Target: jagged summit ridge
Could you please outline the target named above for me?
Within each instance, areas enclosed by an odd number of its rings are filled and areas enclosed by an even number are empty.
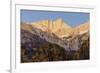
[[[42,20],[37,22],[31,23],[33,27],[35,27],[42,30],[43,31],[51,33],[53,33],[59,37],[63,38],[61,37],[67,37],[71,35],[79,33],[84,33],[82,32],[86,31],[84,32],[89,31],[89,22],[85,22],[85,23],[73,28],[68,24],[63,21],[63,19],[59,18],[58,17],[55,21],[49,20]]]
[[[69,35],[72,30],[72,27],[71,27],[67,24],[60,18],[58,18],[54,21],[48,20],[44,20],[33,23],[31,23],[33,27],[35,27],[43,30],[44,31],[53,33],[58,36],[61,37],[66,34],[66,36]]]

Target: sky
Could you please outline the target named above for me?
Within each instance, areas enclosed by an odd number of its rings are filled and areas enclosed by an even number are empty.
[[[39,21],[47,19],[50,20],[54,21],[55,20],[58,18],[62,18],[64,22],[68,24],[72,27],[75,27],[79,25],[89,21],[90,20],[89,15],[90,17],[89,13],[77,12],[65,12],[57,11],[59,12],[55,11],[46,11],[32,10],[22,10],[20,11],[21,17],[21,22],[23,22],[30,23]]]

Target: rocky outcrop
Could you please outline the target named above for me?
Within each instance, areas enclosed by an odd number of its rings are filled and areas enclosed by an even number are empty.
[[[72,29],[73,28],[71,28],[64,23],[61,19],[58,19],[54,22],[50,21],[46,20],[47,21],[42,21],[42,23],[40,22],[32,24],[34,25],[28,24],[24,24],[26,23],[21,24],[21,62],[30,62],[51,61],[55,61],[70,60],[74,60],[89,59],[89,29],[88,23],[77,27]],[[51,25],[52,22],[53,25]],[[57,25],[58,23],[58,27]],[[60,28],[60,32],[59,30]],[[50,23],[50,26],[49,24]]]
[[[32,23],[32,26],[40,29],[43,31],[49,32],[53,33],[59,37],[63,37],[64,35],[67,36],[69,35],[72,30],[73,29],[60,18],[56,19],[55,21],[47,20],[43,20],[38,22]]]

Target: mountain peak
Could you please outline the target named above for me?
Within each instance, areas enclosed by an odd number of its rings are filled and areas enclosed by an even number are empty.
[[[75,34],[78,33],[88,32],[90,27],[90,22],[88,22],[90,21],[86,22],[82,24],[81,25],[74,28],[73,30]]]
[[[42,30],[43,31],[51,33],[54,33],[56,36],[61,37],[68,37],[68,36],[73,34],[74,33],[86,31],[90,30],[89,29],[89,22],[87,22],[78,26],[73,28],[68,24],[64,22],[62,18],[57,18],[55,21],[49,20],[48,19],[39,21],[37,22],[32,23],[32,26]]]
[[[69,34],[72,29],[72,27],[71,27],[67,24],[64,22],[62,18],[58,18],[54,21],[48,20],[44,20],[33,23],[31,24],[35,27],[41,29],[46,32],[50,32],[53,33],[59,37],[61,37],[61,36],[66,34],[67,36]]]

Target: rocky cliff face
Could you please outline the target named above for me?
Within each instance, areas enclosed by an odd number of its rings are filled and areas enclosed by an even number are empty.
[[[53,33],[59,37],[63,38],[61,37],[67,37],[74,34],[74,35],[78,33],[83,33],[89,31],[89,24],[91,23],[87,22],[82,24],[81,25],[74,28],[73,28],[66,23],[60,18],[56,19],[55,21],[47,20],[43,20],[38,22],[32,23],[32,26],[40,29],[43,31]]]
[[[22,26],[21,31],[21,60],[22,64],[24,62],[30,62],[45,61],[54,61],[58,60],[56,61],[65,60],[67,59],[66,54],[66,50],[62,47],[61,46],[57,41],[60,40],[62,42],[58,37],[53,34],[47,33],[48,32],[43,32],[42,30],[35,28],[32,27],[32,30],[31,27],[31,25],[22,25],[21,28]],[[26,29],[27,26],[28,29]],[[29,30],[30,27],[31,30]],[[54,56],[55,55],[57,56]]]
[[[30,40],[30,42],[33,37],[34,39],[33,35],[37,36],[38,39],[38,37],[44,40],[53,44],[56,44],[60,46],[61,47],[62,47],[67,51],[69,51],[68,44],[66,43],[68,43],[66,39],[66,41],[61,39],[62,38],[57,37],[55,34],[47,32],[45,32],[40,29],[35,28],[30,25],[26,25],[28,24],[20,26],[23,28],[21,28],[22,30],[21,29],[22,37],[22,43],[24,41],[28,42],[28,38],[24,39],[23,36],[26,37],[24,36],[31,38]],[[29,35],[24,33],[25,31],[31,33]],[[36,39],[37,41],[39,40],[37,39]],[[26,30],[26,28],[27,28],[27,29]],[[30,30],[29,31],[29,29],[30,29]],[[41,41],[40,40],[40,42],[41,42]]]
[[[54,21],[47,20],[45,21],[36,22],[32,24],[21,24],[21,54],[22,60],[20,61],[25,62],[29,62],[46,61],[53,61],[70,60],[74,60],[85,59],[89,59],[89,35],[90,37],[89,32],[89,23],[81,24],[83,25],[73,28],[72,28],[64,22],[63,23],[62,19],[58,19]],[[41,52],[42,54],[38,53]]]
[[[73,31],[73,32],[77,34],[77,33],[82,34],[88,32],[89,32],[90,27],[90,23],[89,22],[85,22],[87,23],[81,24],[81,25],[74,28]]]
[[[73,29],[60,18],[59,18],[54,21],[49,20],[45,20],[33,23],[32,22],[33,27],[35,27],[41,29],[43,31],[49,32],[53,33],[59,37],[61,37],[65,35],[65,33],[67,37],[68,36],[72,30]]]

